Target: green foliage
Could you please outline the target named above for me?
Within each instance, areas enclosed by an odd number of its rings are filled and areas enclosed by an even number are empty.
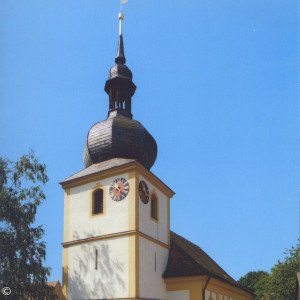
[[[299,243],[296,247],[292,247],[292,249],[288,250],[284,253],[286,256],[283,262],[278,261],[278,263],[274,265],[271,271],[272,276],[269,282],[268,287],[269,296],[271,300],[279,300],[283,299],[290,300],[295,300],[296,275],[299,268],[299,257],[300,259],[299,250]]]
[[[299,270],[300,249],[299,244],[283,253],[286,255],[283,262],[278,261],[278,263],[273,266],[270,274],[264,271],[250,272],[243,276],[239,280],[240,285],[253,291],[256,295],[255,300],[294,300],[296,296],[296,275]]]
[[[45,284],[47,277],[50,273],[50,269],[42,265],[46,255],[46,245],[41,239],[44,234],[42,226],[33,227],[37,208],[45,199],[45,195],[40,184],[44,185],[48,180],[46,173],[46,166],[37,160],[32,150],[27,154],[22,156],[19,161],[14,162],[0,158],[0,287],[7,286],[11,288],[12,292],[10,299],[28,299],[29,295],[33,299],[39,299],[44,296],[51,294],[51,291]]]
[[[268,272],[264,272],[264,274],[261,274],[261,275],[256,283],[255,282],[254,288],[254,292],[256,295],[255,299],[258,300],[269,299],[268,296],[269,292],[268,294],[267,288],[269,287],[269,284],[271,276]]]
[[[238,281],[239,284],[243,287],[247,289],[252,292],[255,292],[255,286],[262,276],[269,276],[269,274],[267,272],[263,271],[253,271],[249,272],[245,275],[241,277]]]

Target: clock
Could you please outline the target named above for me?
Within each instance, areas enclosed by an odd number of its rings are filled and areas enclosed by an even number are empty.
[[[121,177],[119,178],[117,178],[112,182],[110,187],[109,190],[110,197],[115,201],[120,201],[124,199],[127,195],[129,191],[129,184],[127,180]]]
[[[146,185],[145,181],[141,180],[139,184],[139,194],[141,201],[145,204],[147,204],[149,201],[149,190],[147,184]]]

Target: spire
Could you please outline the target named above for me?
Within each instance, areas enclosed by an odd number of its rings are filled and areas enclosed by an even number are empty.
[[[108,96],[108,115],[107,119],[94,125],[89,131],[84,152],[84,161],[86,168],[94,164],[104,162],[114,158],[134,159],[140,162],[143,166],[149,170],[155,162],[157,154],[157,145],[154,139],[142,125],[140,122],[132,119],[131,107],[132,97],[135,93],[136,87],[132,80],[133,76],[131,71],[125,63],[123,40],[122,33],[122,25],[123,15],[121,11],[119,14],[119,40],[117,56],[115,60],[116,64],[110,69],[108,78],[105,84],[104,89]],[[121,0],[121,4],[125,3],[129,0]]]
[[[123,37],[122,34],[122,22],[124,18],[124,16],[122,12],[120,12],[119,15],[119,40],[118,44],[117,55],[115,59],[115,62],[118,64],[125,64],[126,60],[124,53]]]
[[[126,60],[124,54],[124,49],[122,33],[122,21],[124,17],[122,12],[119,12],[119,39],[117,55],[115,59],[116,65],[111,68],[109,73],[109,77],[105,84],[104,90],[109,96],[109,113],[117,110],[117,112],[127,116],[127,117],[132,118],[131,109],[131,97],[134,95],[136,88],[135,84],[132,81],[132,73],[129,68],[125,64]]]

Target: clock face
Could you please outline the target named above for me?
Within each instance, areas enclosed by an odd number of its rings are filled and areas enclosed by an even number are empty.
[[[127,195],[129,191],[129,184],[127,180],[123,178],[116,178],[112,183],[109,190],[110,195],[113,201],[120,201],[124,199]]]
[[[145,204],[147,204],[149,201],[149,190],[147,185],[142,179],[139,184],[139,194],[141,201]]]

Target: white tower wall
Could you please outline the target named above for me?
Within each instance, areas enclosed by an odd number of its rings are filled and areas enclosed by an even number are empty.
[[[68,299],[92,299],[115,298],[128,298],[128,237],[120,237],[106,240],[100,240],[92,242],[84,243],[72,246],[69,249]],[[98,250],[97,265],[97,270],[96,267],[96,249]]]
[[[147,299],[166,299],[167,296],[165,283],[162,275],[165,270],[167,264],[168,258],[168,249],[157,244],[140,236],[139,241],[140,265],[139,269],[140,279],[140,297]]]
[[[133,299],[137,298],[152,299],[167,299],[166,285],[162,276],[167,264],[169,249],[169,220],[169,203],[172,192],[155,176],[144,169],[140,170],[138,165],[134,165],[130,168],[126,167],[126,171],[122,171],[122,165],[118,173],[117,169],[96,176],[89,182],[85,179],[63,186],[66,190],[65,197],[65,210],[63,254],[63,291],[67,299]],[[152,219],[150,214],[151,206],[151,199],[146,205],[140,200],[138,188],[140,180],[144,180],[148,186],[150,194],[154,193],[158,200],[158,220]],[[129,191],[126,197],[120,201],[113,201],[109,194],[109,189],[113,180],[121,177],[127,179],[129,186]],[[103,214],[92,215],[92,206],[93,192],[99,188],[103,189]]]
[[[157,196],[158,202],[158,222],[155,222],[150,216],[151,203],[150,205],[151,198],[147,204],[143,204],[139,198],[139,230],[149,236],[165,244],[169,244],[168,237],[168,228],[169,230],[168,221],[169,223],[168,216],[168,199],[166,195],[165,195],[156,187],[147,180],[141,176],[139,176],[139,180],[145,181],[149,189],[150,197],[153,192]]]
[[[74,187],[70,189],[69,228],[69,240],[75,240],[87,238],[93,236],[97,236],[111,234],[128,230],[128,196],[123,200],[118,202],[112,200],[109,194],[109,188],[112,182],[117,177],[115,176]],[[104,214],[93,216],[91,216],[91,209],[92,201],[91,203],[92,191],[98,187],[104,189]],[[118,177],[122,177],[128,180],[128,172],[117,176]]]

